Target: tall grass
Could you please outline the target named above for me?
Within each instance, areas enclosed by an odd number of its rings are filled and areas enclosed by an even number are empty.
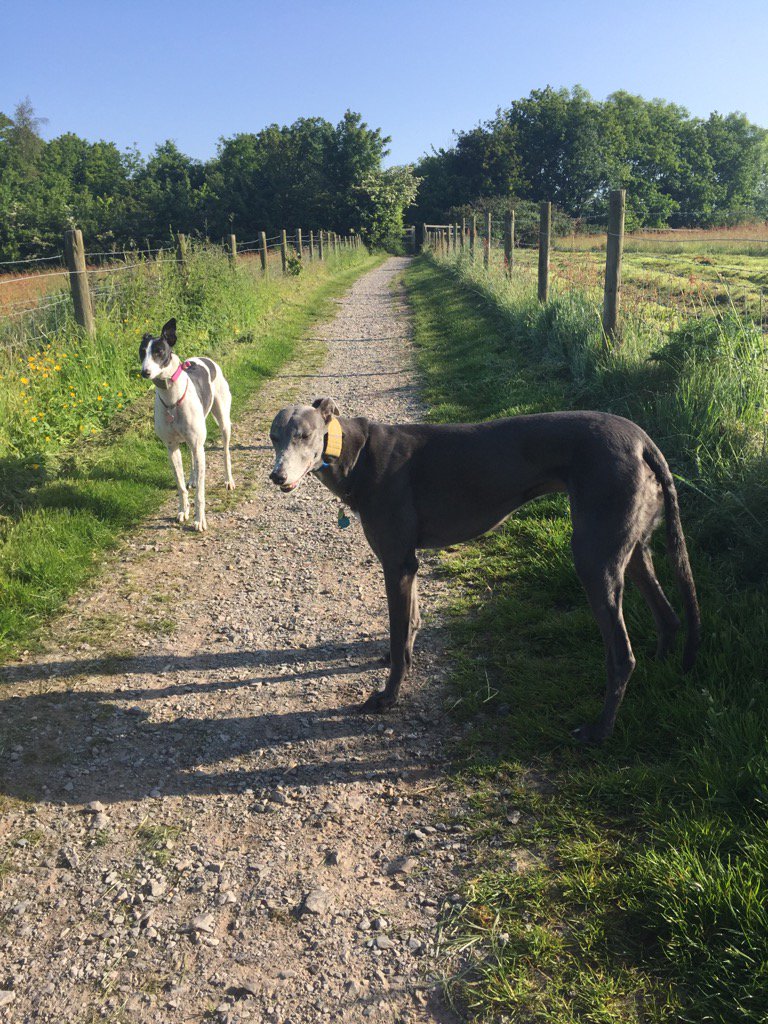
[[[99,555],[168,496],[171,480],[164,449],[154,436],[151,421],[152,387],[139,376],[138,345],[145,330],[156,332],[171,315],[177,317],[180,355],[209,354],[222,363],[229,377],[236,416],[247,397],[291,355],[305,328],[329,309],[329,300],[373,262],[361,251],[344,252],[302,270],[300,276],[262,278],[256,261],[242,260],[234,268],[219,250],[203,247],[193,252],[185,268],[164,257],[98,280],[95,338],[84,337],[69,315],[42,310],[36,319],[34,336],[20,345],[13,327],[0,328],[0,655],[28,642],[68,595],[94,570]]]
[[[690,321],[668,332],[657,323],[629,320],[621,349],[608,349],[590,296],[559,293],[543,308],[525,277],[510,282],[463,259],[445,263],[421,260],[406,275],[416,317],[416,338],[434,419],[468,420],[555,408],[594,407],[629,415],[651,432],[675,470],[704,619],[704,641],[695,672],[681,677],[678,657],[659,665],[652,660],[653,624],[638,594],[628,590],[625,612],[639,661],[612,740],[600,751],[581,751],[569,739],[570,728],[596,713],[603,674],[601,643],[571,563],[567,503],[559,496],[523,508],[502,530],[446,556],[443,565],[459,586],[449,630],[453,658],[454,712],[468,723],[461,759],[475,840],[476,870],[463,906],[445,924],[445,942],[462,955],[463,968],[448,986],[472,1019],[565,1022],[755,1022],[768,1016],[768,693],[764,684],[768,652],[768,487],[765,468],[766,367],[761,333],[734,313]],[[664,586],[674,595],[674,583],[660,541],[655,556]]]

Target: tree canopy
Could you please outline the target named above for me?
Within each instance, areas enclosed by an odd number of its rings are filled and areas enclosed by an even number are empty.
[[[46,142],[40,136],[41,119],[26,98],[10,116],[0,112],[0,261],[60,252],[63,231],[74,224],[83,229],[89,247],[103,249],[165,245],[175,230],[217,239],[231,232],[250,241],[261,229],[274,236],[282,227],[360,232],[372,246],[399,246],[404,220],[443,223],[460,211],[490,208],[499,213],[513,204],[534,231],[535,203],[548,199],[567,216],[603,223],[609,189],[627,188],[627,226],[708,226],[768,216],[768,133],[737,112],[694,118],[680,105],[618,91],[600,102],[579,86],[569,89],[543,88],[501,109],[487,122],[457,133],[454,146],[427,153],[415,167],[383,168],[390,139],[350,110],[335,124],[315,116],[221,139],[215,157],[204,163],[191,158],[168,139],[146,157],[134,150],[121,151],[110,141],[89,142],[70,132]]]
[[[390,140],[377,128],[370,128],[357,113],[347,111],[337,126],[321,118],[301,118],[289,126],[270,125],[256,133],[243,133],[220,141],[216,157],[205,163],[189,158],[170,139],[158,145],[147,159],[134,150],[122,152],[111,142],[91,143],[70,133],[46,142],[39,136],[40,123],[27,99],[10,116],[0,113],[0,260],[61,251],[63,230],[75,224],[83,230],[89,245],[101,249],[166,245],[173,230],[217,238],[231,232],[249,240],[262,230],[271,236],[283,228],[325,229],[339,232],[360,231],[370,244],[384,246],[400,243],[404,212],[415,196],[416,182],[410,167],[382,169]]]
[[[430,223],[445,221],[451,210],[467,204],[482,206],[481,200],[549,200],[571,217],[602,220],[611,188],[627,188],[628,226],[708,226],[768,215],[768,131],[751,124],[743,113],[712,114],[706,119],[692,117],[684,107],[658,99],[649,101],[626,92],[616,92],[603,101],[594,100],[587,91],[578,86],[570,90],[546,88],[515,101],[480,126],[457,133],[455,146],[428,154],[416,165],[416,174],[423,179],[419,192],[416,217]]]

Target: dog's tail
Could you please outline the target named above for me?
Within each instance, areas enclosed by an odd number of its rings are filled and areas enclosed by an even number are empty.
[[[685,608],[686,624],[686,640],[683,657],[683,669],[686,673],[693,667],[701,640],[701,619],[696,590],[681,522],[677,493],[671,472],[663,455],[656,445],[651,442],[644,447],[644,458],[660,482],[664,498],[667,551],[673,566]]]

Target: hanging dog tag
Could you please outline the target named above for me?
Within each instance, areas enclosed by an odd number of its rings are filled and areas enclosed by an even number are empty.
[[[349,518],[341,507],[338,514],[338,527],[341,529],[345,529],[350,526],[351,522],[350,518]]]

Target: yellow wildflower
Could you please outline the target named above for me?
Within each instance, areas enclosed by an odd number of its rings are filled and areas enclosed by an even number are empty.
[[[25,377],[21,377],[20,380],[21,383],[27,385],[29,382],[28,378]]]

